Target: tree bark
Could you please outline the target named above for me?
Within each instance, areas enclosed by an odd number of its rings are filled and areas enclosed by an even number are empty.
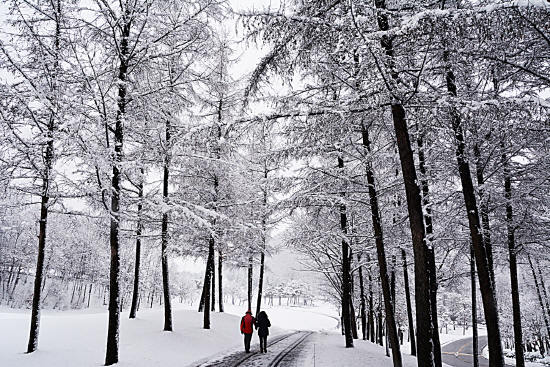
[[[205,271],[205,276],[203,284],[203,289],[201,293],[201,298],[199,302],[199,305],[198,312],[204,312],[205,300],[205,294],[207,281],[208,273],[208,257]]]
[[[248,288],[247,292],[248,302],[248,308],[246,309],[250,310],[252,309],[252,305],[253,277],[253,257],[251,256],[249,257],[248,272]]]
[[[123,152],[123,129],[126,112],[127,96],[127,82],[129,63],[129,49],[128,42],[130,34],[131,23],[130,16],[130,8],[125,8],[121,26],[122,30],[120,45],[118,84],[118,93],[117,112],[115,121],[114,144],[113,169],[111,183],[112,188],[111,197],[111,208],[110,239],[111,255],[109,301],[109,316],[106,355],[105,365],[111,365],[118,362],[119,333],[120,315],[120,294],[118,277],[120,272],[119,235],[120,227],[119,216],[120,218],[119,210],[121,190],[120,184],[121,178],[121,167]]]
[[[139,291],[141,251],[141,238],[143,227],[142,218],[143,202],[143,182],[144,170],[145,169],[141,168],[141,174],[140,181],[138,185],[138,197],[137,214],[136,245],[135,265],[133,293],[131,307],[130,311],[129,318],[134,318],[136,317],[138,301],[139,297]]]
[[[390,282],[388,278],[388,272],[384,244],[383,232],[379,210],[378,199],[373,169],[371,161],[367,160],[366,165],[366,169],[372,220],[378,259],[384,304],[386,312],[386,321],[388,329],[389,338],[392,348],[392,355],[394,367],[402,366],[402,360],[399,341],[394,314],[394,304],[392,295],[395,291],[395,286],[393,286],[393,293],[390,287]],[[367,151],[370,155],[371,151],[368,129],[362,124],[362,142]]]
[[[515,241],[515,229],[513,225],[512,189],[511,182],[511,175],[509,163],[505,153],[503,153],[503,164],[505,191],[507,232],[508,248],[510,267],[512,301],[513,319],[516,362],[516,367],[524,367],[525,365],[523,350],[523,342],[521,322],[521,317],[518,280],[517,271],[517,251]],[[501,144],[504,152],[505,146],[504,140]]]
[[[393,103],[392,108],[394,127],[396,133],[406,191],[415,262],[415,290],[417,333],[417,355],[419,367],[430,367],[434,365],[434,359],[433,324],[431,306],[431,292],[430,287],[428,250],[426,245],[420,191],[417,184],[416,171],[405,118],[405,112],[401,103]]]
[[[218,293],[219,303],[219,312],[224,312],[223,290],[223,278],[222,269],[223,263],[222,250],[218,248],[218,287],[219,295]]]
[[[479,350],[478,341],[477,313],[476,287],[475,256],[473,246],[470,242],[470,264],[471,286],[472,308],[472,321],[473,343],[473,361],[474,367],[479,367],[478,348]]]
[[[167,120],[165,128],[166,150],[165,154],[163,182],[163,201],[164,205],[162,219],[161,242],[162,242],[161,255],[163,285],[164,307],[164,331],[172,331],[172,321],[171,302],[169,282],[168,257],[168,214],[167,209],[169,198],[168,186],[169,180],[169,173],[171,142],[171,125],[169,120]]]
[[[414,256],[415,270],[415,288],[417,335],[417,358],[419,367],[434,367],[434,357],[433,324],[432,319],[429,269],[429,258],[426,240],[420,191],[417,182],[417,177],[404,109],[402,104],[396,96],[392,96],[391,108],[394,127],[399,153],[406,193]],[[389,68],[393,81],[399,77],[393,67],[393,59],[394,55],[392,37],[384,35],[381,40],[381,45],[389,60]],[[380,10],[377,17],[379,29],[383,31],[389,31],[389,22],[386,10],[385,0],[375,0],[375,7]]]
[[[416,347],[413,316],[412,313],[412,309],[410,293],[408,276],[408,272],[405,249],[401,249],[402,257],[403,261],[404,283],[405,289],[406,303],[408,320],[409,328],[409,334],[411,349],[411,355],[416,356]]]
[[[211,233],[209,240],[209,249],[206,270],[204,290],[204,303],[203,326],[204,329],[210,329],[210,306],[211,288],[212,268],[214,265],[214,249],[215,241],[213,236]]]
[[[342,297],[341,301],[342,307],[342,316],[346,348],[354,348],[350,309],[351,279],[350,275],[349,252],[349,245],[345,237],[347,233],[347,219],[346,206],[343,202],[340,206],[340,228],[343,236],[341,245],[342,255]],[[338,166],[342,171],[344,167],[344,162],[342,158],[338,156]],[[342,200],[343,200],[346,192],[341,192]]]
[[[216,296],[215,281],[216,277],[215,264],[215,255],[213,255],[211,271],[212,272],[211,277],[211,311],[215,313]]]
[[[438,286],[437,281],[435,261],[435,251],[432,243],[433,229],[431,203],[429,197],[429,189],[424,151],[422,134],[421,134],[417,139],[419,163],[419,167],[422,178],[421,177],[422,195],[422,202],[425,213],[424,217],[426,232],[426,236],[428,248],[429,264],[430,292],[430,306],[432,314],[433,330],[434,356],[434,363],[435,367],[442,367],[441,347],[439,337],[439,332],[437,312],[437,290]]]
[[[256,311],[256,316],[258,315],[261,309],[262,298],[263,292],[264,269],[265,255],[263,251],[260,255],[260,266],[259,270],[258,289]]]
[[[483,238],[486,251],[489,269],[493,286],[495,286],[495,280],[493,260],[493,255],[491,235],[489,219],[489,198],[484,189],[484,183],[485,185],[483,170],[483,165],[481,161],[481,152],[477,140],[474,146],[474,152],[476,167],[476,173],[480,202],[480,211],[481,217]]]
[[[550,306],[549,301],[544,282],[544,277],[543,277],[539,263],[537,259],[535,259],[539,276],[540,282],[540,288],[542,289],[542,293],[545,303],[545,309],[548,316],[550,317]],[[549,339],[548,339],[550,342],[550,331],[549,334]],[[548,352],[549,348],[547,348]]]
[[[370,268],[368,272],[369,282],[369,319],[368,317],[369,329],[370,341],[375,344],[375,333],[374,312],[374,307],[372,279],[371,271]],[[370,262],[370,256],[366,259]]]
[[[365,293],[364,286],[363,271],[363,267],[361,264],[361,258],[358,254],[359,270],[358,268],[359,273],[360,291],[360,301],[361,323],[362,339],[366,341],[368,337],[367,334],[367,317],[366,310]]]
[[[265,260],[266,238],[266,231],[267,217],[266,219],[267,211],[267,186],[268,170],[266,164],[264,164],[264,182],[266,186],[263,189],[263,199],[262,206],[263,204],[262,225],[262,251],[260,255],[260,264],[258,286],[258,291],[256,312],[256,316],[258,315],[261,309],[262,298],[263,294],[264,270]]]
[[[548,318],[550,315],[547,314],[544,304],[539,284],[535,271],[530,255],[528,255],[528,259],[534,280],[537,293],[539,301],[541,308],[543,311],[543,316],[548,336],[549,336],[550,339],[550,323]]]
[[[53,104],[55,110],[51,112],[48,121],[46,133],[47,139],[46,148],[43,156],[44,162],[44,169],[42,173],[42,186],[40,210],[39,231],[37,264],[36,269],[31,317],[30,334],[27,349],[27,353],[32,353],[37,349],[39,332],[42,287],[44,280],[44,272],[45,254],[47,231],[47,222],[49,210],[49,204],[50,187],[52,179],[51,174],[54,162],[54,133],[56,129],[58,88],[57,81],[59,70],[60,49],[61,27],[61,1],[58,0],[53,4],[55,17],[54,52],[52,83]]]
[[[486,249],[481,230],[481,225],[469,165],[466,159],[465,153],[466,147],[461,125],[460,117],[455,109],[451,109],[451,114],[452,126],[454,130],[457,144],[456,153],[458,165],[470,230],[475,255],[486,322],[487,326],[489,353],[489,363],[490,367],[500,367],[504,366],[503,354],[498,319],[498,310],[496,306],[496,298],[488,261]],[[447,87],[450,96],[456,97],[457,93],[454,74],[449,65],[447,65],[446,77]]]
[[[43,193],[41,201],[41,209],[39,229],[39,240],[37,264],[34,287],[30,334],[27,350],[27,353],[32,353],[37,349],[39,329],[40,320],[41,298],[41,294],[43,278],[43,273],[45,257],[46,234],[48,211],[48,204],[49,198],[48,194],[49,182],[49,172],[45,172],[43,180]]]

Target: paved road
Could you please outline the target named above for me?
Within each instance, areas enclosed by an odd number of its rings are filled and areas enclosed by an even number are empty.
[[[473,367],[473,342],[472,338],[467,338],[465,339],[461,339],[450,343],[442,347],[442,358],[443,362],[451,366],[458,367]],[[478,353],[479,366],[489,366],[488,360],[481,356],[482,349],[487,345],[487,336],[480,336],[478,343]]]
[[[473,342],[472,338],[465,338],[450,343],[442,347],[442,358],[443,362],[451,366],[458,367],[473,367]],[[489,361],[481,356],[482,350],[487,344],[487,336],[479,336],[478,345],[478,358],[480,367],[489,366]]]
[[[232,354],[218,358],[197,363],[191,366],[196,367],[255,367],[259,366],[276,367],[296,367],[301,365],[300,358],[304,349],[309,343],[313,333],[308,331],[302,331],[268,338],[268,353],[259,353],[258,343],[253,343],[250,354],[240,350]]]

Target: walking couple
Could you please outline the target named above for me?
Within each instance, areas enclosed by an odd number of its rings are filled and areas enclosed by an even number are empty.
[[[253,330],[254,326],[258,331],[258,334],[260,342],[260,353],[267,353],[267,337],[269,334],[269,327],[271,327],[271,324],[266,313],[262,311],[257,315],[257,319],[252,316],[252,313],[249,309],[243,317],[242,317],[240,326],[241,334],[244,334],[244,344],[246,353],[250,353],[250,345],[252,337]]]

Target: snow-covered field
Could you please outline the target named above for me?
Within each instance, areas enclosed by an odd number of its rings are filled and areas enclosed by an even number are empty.
[[[239,330],[240,317],[246,310],[242,307],[226,305],[226,313],[212,313],[212,329],[202,330],[202,314],[191,307],[174,302],[173,320],[174,332],[163,332],[163,308],[140,309],[137,319],[129,320],[127,311],[121,314],[119,366],[137,367],[166,366],[186,366],[234,352],[242,349],[242,337]],[[42,313],[38,352],[29,355],[25,353],[29,332],[30,310],[14,310],[0,306],[0,367],[54,367],[99,366],[104,364],[107,326],[107,310],[56,311],[46,310]],[[392,360],[385,356],[385,349],[362,340],[355,340],[355,349],[345,349],[343,338],[337,329],[337,313],[327,305],[308,307],[275,306],[265,309],[272,322],[271,334],[275,335],[293,330],[310,330],[321,332],[316,336],[302,359],[304,366],[328,367],[347,366],[351,367],[368,365],[381,367],[392,366]],[[416,367],[416,359],[408,355],[409,346],[403,345],[404,367]],[[461,329],[442,336],[442,342],[463,338]],[[255,335],[253,348],[259,348]]]

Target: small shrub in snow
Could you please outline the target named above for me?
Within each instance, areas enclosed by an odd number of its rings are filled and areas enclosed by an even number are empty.
[[[526,352],[524,353],[525,359],[526,361],[530,361],[533,362],[538,359],[542,359],[542,355],[538,352]]]
[[[508,349],[504,349],[503,353],[505,357],[510,358],[515,358],[515,351]]]

